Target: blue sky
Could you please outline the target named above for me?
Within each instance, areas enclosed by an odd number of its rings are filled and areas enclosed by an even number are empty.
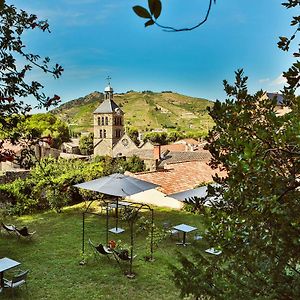
[[[282,0],[217,0],[217,4],[213,6],[208,22],[198,29],[190,32],[174,33],[167,33],[154,26],[147,28],[143,26],[144,20],[135,16],[131,8],[134,5],[147,5],[147,0],[26,0],[7,0],[7,2],[25,10],[37,14],[39,18],[49,19],[51,34],[40,33],[36,30],[26,33],[26,41],[28,50],[50,58],[64,67],[65,71],[60,79],[53,79],[38,71],[31,72],[30,79],[39,79],[45,86],[45,92],[50,95],[59,94],[64,102],[83,96],[94,91],[102,91],[107,83],[105,79],[108,75],[112,77],[111,83],[116,92],[151,90],[155,91],[170,90],[191,96],[223,100],[225,96],[222,83],[223,79],[233,81],[235,70],[242,67],[249,78],[249,88],[251,92],[262,89],[272,92],[280,90],[283,86],[282,71],[287,69],[292,61],[291,55],[280,51],[277,47],[278,36],[291,34],[293,30],[289,27],[291,12],[281,6]],[[163,0],[163,12],[159,21],[164,25],[193,26],[205,13],[208,0],[171,1]]]

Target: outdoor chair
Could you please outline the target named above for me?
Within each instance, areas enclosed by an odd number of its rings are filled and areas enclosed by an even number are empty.
[[[107,257],[110,260],[109,255],[113,254],[113,251],[109,249],[109,248],[102,245],[101,242],[97,247],[89,238],[89,244],[93,251],[96,259],[99,259],[101,255],[103,255]]]
[[[32,236],[37,232],[33,231],[35,232],[29,232],[27,227],[24,226],[24,227],[20,229],[16,228],[15,229],[15,230],[19,237],[32,238]]]
[[[115,250],[113,251],[115,252],[113,252],[117,261],[120,262],[120,260],[125,261],[130,261],[131,259],[131,257],[129,255],[129,251],[127,250],[122,250],[119,252]],[[137,256],[135,255],[134,254],[133,259]]]
[[[131,255],[130,257],[129,255],[129,251],[127,250],[121,250],[120,252],[115,250],[114,251],[114,256],[121,270],[121,271],[126,273],[126,270],[123,268],[128,268],[122,264],[121,261],[122,261],[126,262],[126,266],[128,262],[129,264],[131,260]],[[135,254],[132,258],[133,260],[136,256]]]
[[[113,210],[113,209],[109,204],[101,202],[99,205],[100,209],[100,213],[107,213],[107,211],[109,212]]]
[[[202,240],[204,238],[199,234],[195,234],[194,239],[196,241]]]
[[[163,225],[163,227],[167,234],[172,238],[174,237],[179,238],[179,231],[173,228],[172,227],[170,223],[168,222],[164,222]]]
[[[16,231],[16,227],[13,225],[7,225],[2,222],[1,224],[2,226],[6,231],[7,232],[10,234],[14,233],[15,235]]]
[[[10,289],[12,293],[13,298],[14,296],[14,290],[19,287],[20,287],[25,284],[26,285],[26,289],[28,292],[27,287],[27,276],[29,272],[29,270],[26,270],[14,276],[13,276],[11,280],[8,280],[4,278],[4,288]]]

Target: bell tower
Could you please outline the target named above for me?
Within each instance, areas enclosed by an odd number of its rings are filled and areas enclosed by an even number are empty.
[[[110,77],[107,77],[108,84],[104,90],[104,100],[98,107],[94,112],[94,155],[107,155],[112,156],[112,149],[121,138],[124,134],[124,113],[117,104],[113,101],[113,89],[110,84]]]

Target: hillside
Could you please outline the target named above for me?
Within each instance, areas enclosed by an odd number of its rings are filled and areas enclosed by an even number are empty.
[[[125,113],[125,125],[128,127],[135,127],[140,131],[146,131],[165,128],[169,130],[190,131],[202,131],[206,132],[213,124],[211,119],[206,110],[206,106],[211,106],[214,102],[204,99],[190,97],[170,92],[155,93],[150,91],[144,92],[136,92],[132,91],[124,94],[114,94],[114,100],[122,109]],[[72,130],[76,132],[93,130],[93,112],[100,104],[103,100],[103,94],[99,92],[94,92],[86,96],[68,102],[51,111],[60,117],[63,121],[67,122]]]

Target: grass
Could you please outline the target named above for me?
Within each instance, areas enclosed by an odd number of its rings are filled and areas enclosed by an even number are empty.
[[[122,271],[114,259],[109,260],[102,256],[100,261],[95,260],[93,254],[86,241],[86,247],[87,262],[84,266],[78,265],[81,259],[82,231],[82,218],[83,204],[64,209],[62,213],[47,212],[5,220],[5,222],[13,223],[19,227],[26,225],[30,231],[36,230],[37,232],[31,240],[19,239],[2,232],[0,243],[0,257],[8,257],[21,262],[21,270],[30,269],[28,280],[28,296],[25,289],[21,288],[15,293],[15,299],[22,299],[27,295],[27,299],[127,299],[180,299],[178,290],[171,279],[172,274],[169,265],[176,264],[176,251],[183,251],[187,254],[192,253],[192,247],[186,247],[176,246],[176,241],[168,237],[162,241],[154,253],[155,262],[148,262],[143,258],[148,252],[149,247],[145,237],[145,233],[136,233],[134,250],[137,256],[134,260],[133,270],[137,276],[133,279],[128,279],[123,272],[128,267],[125,263]],[[167,220],[173,225],[184,223],[196,226],[201,234],[203,228],[200,217],[189,213],[162,209],[155,209],[155,225],[160,226]],[[90,238],[96,243],[105,243],[105,216],[86,215],[86,240]],[[117,236],[110,233],[109,239],[122,239],[123,244],[130,244],[129,230],[127,224],[121,222],[121,226],[126,229],[125,233]],[[12,296],[9,291],[0,294],[0,299],[8,299]],[[5,271],[5,277],[10,277],[15,270]],[[113,227],[115,221],[111,215],[109,227]],[[204,249],[206,243],[199,241],[198,246]],[[149,218],[149,212],[145,211],[140,214]],[[192,240],[193,232],[188,237]]]

